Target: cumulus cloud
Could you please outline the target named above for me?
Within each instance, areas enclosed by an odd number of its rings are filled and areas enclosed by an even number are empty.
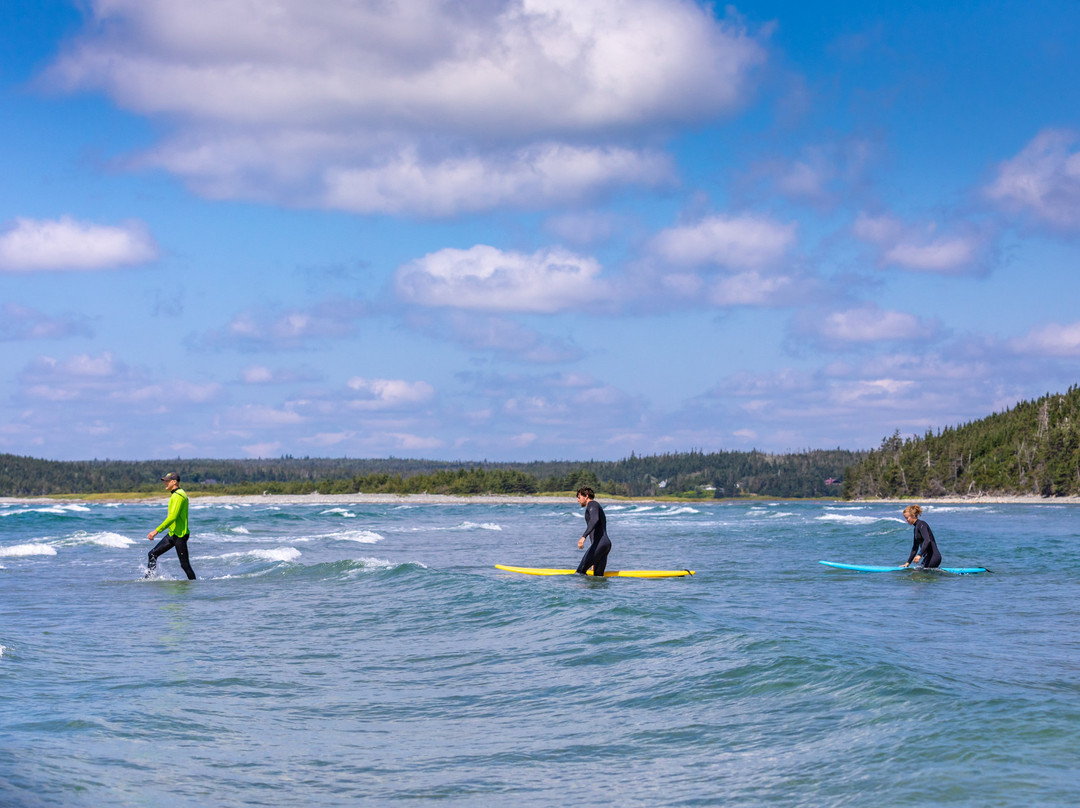
[[[792,301],[798,288],[802,286],[800,280],[792,276],[764,274],[754,271],[733,274],[718,280],[708,289],[707,298],[710,303],[719,306],[758,306],[781,305]]]
[[[716,265],[734,269],[754,269],[774,264],[782,258],[795,241],[796,229],[794,224],[781,224],[769,218],[747,214],[735,216],[713,215],[693,224],[673,227],[662,231],[652,239],[652,250],[662,260],[681,266]]]
[[[70,217],[64,216],[56,220],[38,220],[19,218],[0,237],[0,271],[17,272],[100,270],[142,264],[155,260],[159,249],[143,223],[131,221],[119,226],[108,226],[76,221]]]
[[[871,302],[856,307],[825,312],[807,311],[801,314],[795,328],[797,334],[814,338],[824,343],[844,347],[854,344],[864,344],[894,341],[910,341],[930,339],[938,330],[938,325],[908,312],[883,309]]]
[[[93,20],[50,69],[46,79],[60,88],[102,90],[124,108],[168,121],[172,135],[144,158],[190,180],[203,192],[221,196],[267,197],[360,211],[446,213],[504,204],[536,204],[620,183],[653,182],[669,168],[649,152],[611,146],[615,140],[681,123],[703,121],[737,108],[751,93],[751,71],[765,61],[765,49],[738,18],[717,19],[711,8],[688,0],[494,0],[482,3],[277,0],[255,4],[242,0],[91,0]],[[597,146],[569,146],[591,138]]]
[[[1067,357],[1080,357],[1080,321],[1064,325],[1052,323],[1032,329],[1026,336],[1011,341],[1010,346],[1017,353],[1032,355]]]
[[[505,155],[466,156],[425,163],[413,152],[395,155],[390,162],[369,167],[328,169],[325,175],[325,190],[320,205],[360,213],[397,213],[414,212],[435,216],[490,209],[506,205],[525,208],[572,202],[625,183],[656,185],[671,181],[674,173],[669,157],[655,153],[612,147],[596,148],[546,144]]]
[[[938,233],[938,223],[932,222],[922,227],[912,227],[891,216],[872,216],[861,212],[852,228],[857,238],[877,247],[880,263],[885,266],[895,266],[914,271],[949,274],[961,273],[977,269],[985,248],[986,238],[971,227],[961,226],[959,234],[946,235]]]
[[[767,216],[751,214],[732,215],[715,214],[691,223],[667,228],[655,235],[646,245],[645,258],[631,269],[623,295],[648,308],[662,308],[674,305],[701,305],[721,307],[787,305],[810,294],[812,285],[791,263],[789,254],[797,239],[795,223],[781,223]]]
[[[595,259],[579,256],[563,249],[553,248],[527,255],[478,244],[467,250],[448,248],[429,254],[399,269],[395,281],[398,297],[404,301],[425,306],[508,312],[540,312],[549,313],[581,306],[604,295],[603,283],[598,280],[601,268]]]
[[[367,410],[386,410],[411,408],[426,402],[434,396],[434,389],[428,382],[390,379],[367,379],[360,377],[354,377],[347,382],[347,386],[361,396],[351,400],[348,405],[354,409]]]
[[[87,323],[85,318],[73,316],[52,317],[32,308],[9,302],[0,306],[0,341],[11,341],[45,339],[60,339],[75,336],[92,336],[92,332]]]
[[[1049,129],[1040,133],[1015,157],[1002,163],[995,179],[985,190],[987,196],[1007,209],[1031,214],[1037,221],[1057,229],[1074,231],[1080,228],[1080,132],[1060,129]]]

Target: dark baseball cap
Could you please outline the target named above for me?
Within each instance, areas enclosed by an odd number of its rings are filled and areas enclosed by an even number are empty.
[[[179,475],[175,472],[170,472],[165,475],[161,477],[161,481],[167,481],[174,480],[178,482],[180,481]]]

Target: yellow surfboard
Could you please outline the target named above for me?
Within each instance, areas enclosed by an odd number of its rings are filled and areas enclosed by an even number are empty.
[[[696,572],[686,569],[681,570],[607,570],[602,577],[647,578],[664,578],[693,576]],[[573,569],[538,568],[511,566],[496,564],[495,568],[506,571],[530,575],[552,576],[557,575],[572,575],[577,571]],[[587,575],[592,576],[591,570]]]

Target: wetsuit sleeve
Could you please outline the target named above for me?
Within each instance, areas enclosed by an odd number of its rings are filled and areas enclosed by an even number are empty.
[[[174,492],[170,497],[167,515],[164,521],[156,528],[156,532],[161,533],[167,528],[171,527],[175,524],[180,512],[182,501],[182,497]]]
[[[935,542],[933,534],[928,524],[924,522],[919,522],[917,529],[917,536],[919,540],[919,554],[925,561],[931,556],[934,548]]]
[[[583,534],[583,537],[591,537],[595,540],[594,532],[599,524],[599,506],[596,502],[591,502],[587,505],[585,514],[586,522],[586,529]]]
[[[911,550],[906,563],[910,564],[918,553],[921,543],[918,526],[916,526],[914,530],[914,536]]]

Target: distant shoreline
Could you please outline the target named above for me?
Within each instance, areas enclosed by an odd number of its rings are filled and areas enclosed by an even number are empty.
[[[462,496],[431,494],[322,494],[290,495],[278,494],[256,495],[216,495],[199,493],[192,495],[192,500],[200,504],[268,504],[279,505],[312,504],[342,505],[353,504],[405,504],[428,505],[493,504],[530,504],[565,501],[574,504],[572,496],[528,495],[480,495]],[[1080,504],[1080,496],[1044,497],[1030,496],[995,496],[849,500],[822,498],[806,498],[806,502],[831,502],[839,504],[919,504],[931,506],[941,505],[1030,504]],[[164,494],[100,494],[96,495],[72,495],[37,497],[0,497],[0,504],[15,505],[29,505],[47,503],[151,503],[165,501]],[[601,497],[600,501],[652,504],[679,504],[797,502],[805,500],[795,498],[769,497],[718,499]]]

